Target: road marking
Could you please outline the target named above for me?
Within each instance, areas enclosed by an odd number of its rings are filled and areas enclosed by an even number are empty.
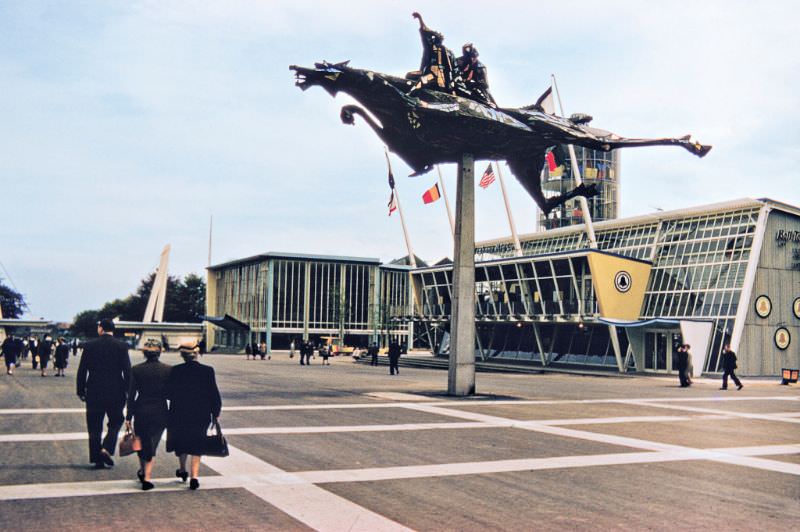
[[[230,446],[230,456],[223,458],[205,458],[206,464],[224,477],[234,477],[246,473],[251,480],[240,486],[299,521],[316,530],[366,532],[397,531],[410,531],[411,529],[335,494],[309,483],[287,483],[279,485],[256,480],[260,477],[277,474],[283,478],[294,476],[237,448]]]
[[[634,401],[646,403],[675,402],[717,402],[740,401],[791,401],[800,402],[800,397],[790,396],[740,396],[736,397],[669,397],[632,399],[626,398],[606,399],[568,400],[486,400],[482,399],[448,400],[431,401],[416,403],[424,405],[456,407],[465,407],[491,405],[554,405],[623,403]],[[225,406],[223,410],[227,412],[240,411],[304,410],[368,409],[381,408],[404,408],[408,402],[368,403],[323,404],[311,405],[249,405]],[[17,408],[15,409],[0,409],[0,415],[37,414],[72,413],[85,413],[85,408]]]
[[[800,443],[792,444],[708,449],[702,452],[697,450],[615,453],[477,462],[463,462],[428,465],[286,472],[232,446],[231,456],[226,458],[204,457],[204,463],[221,474],[202,478],[202,489],[253,488],[261,498],[311,526],[302,508],[308,508],[308,500],[321,501],[322,508],[328,503],[326,491],[313,484],[374,481],[527,471],[695,460],[707,460],[710,453],[720,458],[739,457],[757,461],[759,456],[800,454]],[[142,493],[137,482],[132,480],[29,484],[0,486],[0,500],[38,499],[134,493]],[[172,478],[153,479],[159,491],[186,491],[186,485]],[[345,501],[350,516],[344,525],[357,518],[361,510],[353,509],[349,501]],[[800,465],[788,463],[784,471],[799,474]],[[323,524],[328,524],[328,517],[319,517]],[[770,469],[778,462],[768,461]]]
[[[316,434],[325,433],[372,432],[383,432],[429,430],[449,430],[491,428],[518,428],[526,424],[533,424],[547,426],[591,425],[633,423],[644,423],[697,421],[737,419],[735,415],[710,414],[691,416],[634,416],[599,418],[579,418],[528,420],[517,420],[502,418],[503,422],[490,420],[458,422],[438,422],[403,424],[344,425],[322,426],[286,426],[266,427],[262,426],[250,427],[226,428],[223,433],[230,436],[238,435]],[[27,442],[85,440],[87,436],[86,432],[68,432],[64,433],[28,433],[0,434],[0,442]]]
[[[415,404],[408,404],[405,408],[443,415],[451,415],[457,418],[500,424],[504,422],[511,423],[510,427],[560,436],[653,451],[688,453],[702,459],[796,475],[800,475],[800,465],[783,462],[725,454],[713,451],[634,438],[545,425],[541,423],[528,421],[517,421],[495,416],[434,406]]]
[[[739,412],[709,408],[677,405],[667,405],[639,400],[625,400],[618,403],[623,404],[628,404],[642,406],[647,406],[692,412],[696,413],[713,414],[723,414],[733,417],[791,423],[800,423],[800,418],[790,416],[786,416],[781,413],[768,413],[766,414]]]

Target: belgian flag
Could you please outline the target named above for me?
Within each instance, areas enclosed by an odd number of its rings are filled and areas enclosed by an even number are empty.
[[[440,193],[438,183],[432,187],[425,192],[422,197],[424,204],[428,204],[437,201],[440,197]]]

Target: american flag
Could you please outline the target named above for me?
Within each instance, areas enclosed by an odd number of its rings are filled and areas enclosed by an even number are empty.
[[[489,163],[479,182],[479,186],[485,189],[492,184],[495,180],[495,176],[492,167],[491,163]]]

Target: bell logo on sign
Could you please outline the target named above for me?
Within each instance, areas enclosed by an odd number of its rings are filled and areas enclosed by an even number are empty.
[[[755,306],[755,310],[758,316],[762,318],[766,318],[770,315],[771,311],[771,300],[765,295],[761,295],[756,299]]]
[[[776,345],[780,350],[784,350],[788,348],[790,344],[791,340],[790,334],[787,328],[781,327],[776,331],[774,339]]]
[[[619,271],[615,276],[614,280],[615,288],[621,293],[625,293],[629,291],[632,285],[632,279],[630,274],[626,271]]]

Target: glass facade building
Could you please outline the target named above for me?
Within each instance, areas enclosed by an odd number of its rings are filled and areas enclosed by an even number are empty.
[[[243,325],[229,328],[210,326],[208,344],[228,349],[240,349],[249,343],[266,343],[268,350],[288,348],[292,340],[309,339],[317,341],[323,338],[339,339],[345,345],[363,347],[373,340],[385,345],[392,338],[406,344],[413,326],[387,319],[410,305],[409,267],[400,265],[382,265],[378,259],[281,253],[266,253],[210,267],[208,273],[207,316],[231,316]]]
[[[710,324],[710,337],[704,353],[692,352],[705,373],[719,373],[723,346],[729,343],[738,352],[740,372],[747,375],[777,375],[782,367],[799,367],[800,315],[800,209],[773,201],[746,199],[688,209],[596,223],[597,248],[592,248],[583,225],[562,228],[521,236],[522,256],[516,256],[512,241],[506,238],[476,244],[476,299],[477,357],[482,358],[511,358],[530,364],[555,365],[579,364],[613,368],[622,371],[673,372],[673,346],[681,337],[680,323],[699,322]],[[587,266],[588,253],[604,253],[648,263],[651,269],[637,319],[622,323],[605,320],[599,311],[594,287],[598,281]],[[415,269],[411,275],[419,301],[411,314],[402,318],[416,322],[431,332],[434,347],[446,355],[452,266]],[[754,300],[762,295],[770,301],[771,314],[762,317],[754,311]]]
[[[477,359],[505,359],[521,364],[568,368],[577,365],[614,371],[675,372],[674,347],[678,342],[691,343],[695,371],[713,375],[721,371],[721,352],[727,343],[738,353],[739,374],[752,375],[778,375],[783,367],[799,368],[800,362],[800,208],[765,199],[746,199],[595,223],[596,246],[590,242],[583,223],[520,236],[522,253],[518,256],[510,237],[477,243],[475,260],[476,352]],[[268,253],[208,268],[207,315],[229,316],[243,323],[238,329],[209,326],[208,345],[241,349],[247,342],[266,342],[269,349],[287,348],[291,339],[334,337],[349,346],[365,346],[373,340],[385,346],[390,339],[448,356],[452,291],[452,263],[416,268],[365,258]]]

